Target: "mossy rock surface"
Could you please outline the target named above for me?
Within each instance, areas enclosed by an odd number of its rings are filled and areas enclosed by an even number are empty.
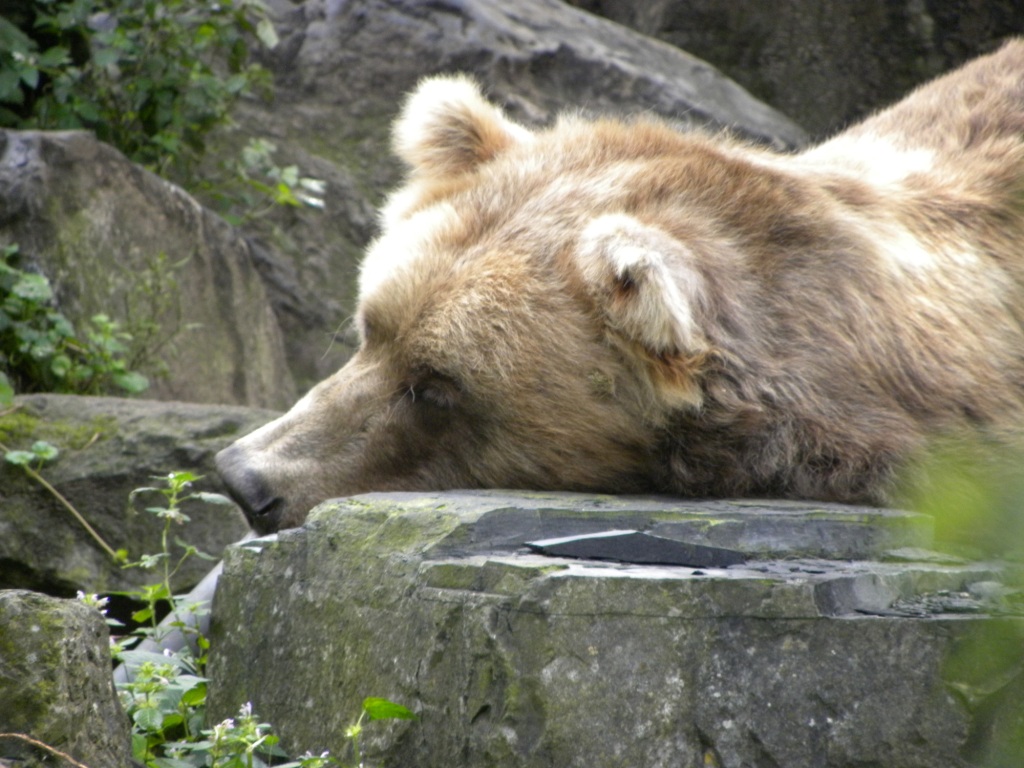
[[[110,672],[109,632],[100,613],[78,601],[57,599],[29,591],[0,589],[0,733],[21,733],[67,754],[91,768],[113,768],[130,765],[131,751],[128,720],[118,701]],[[17,739],[0,737],[0,764],[30,768],[63,764],[54,755]]]
[[[325,503],[312,512],[306,526],[228,548],[214,607],[211,703],[214,718],[230,716],[246,700],[279,730],[289,751],[344,749],[343,734],[365,696],[385,696],[417,711],[419,721],[369,726],[363,736],[372,756],[382,764],[551,768],[604,765],[683,766],[775,765],[814,766],[884,765],[890,768],[965,766],[986,727],[981,701],[969,708],[959,692],[968,668],[982,700],[1020,685],[1019,657],[1004,657],[984,669],[949,663],[978,633],[997,624],[1013,637],[1024,637],[1024,622],[1015,617],[990,618],[983,603],[921,615],[901,609],[923,595],[955,594],[1002,577],[996,566],[958,562],[925,552],[929,532],[918,515],[896,511],[787,503],[699,502],[550,493],[456,492],[441,494],[373,494]],[[522,549],[526,541],[603,529],[656,530],[698,543],[717,529],[749,555],[747,563],[727,568],[650,566],[548,557]]]

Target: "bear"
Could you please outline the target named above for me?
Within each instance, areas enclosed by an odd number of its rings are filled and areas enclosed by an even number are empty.
[[[393,147],[409,174],[380,210],[381,234],[367,249],[358,279],[358,351],[342,369],[310,390],[289,412],[224,449],[215,459],[219,473],[257,532],[300,525],[311,507],[328,498],[372,491],[489,488],[671,494],[689,497],[772,497],[886,505],[893,502],[901,474],[935,440],[974,436],[1014,445],[1024,424],[1024,42],[1017,40],[917,89],[902,101],[820,144],[790,155],[708,130],[684,129],[651,116],[590,118],[568,113],[547,129],[527,128],[511,120],[465,75],[429,77],[410,95],[393,127]]]

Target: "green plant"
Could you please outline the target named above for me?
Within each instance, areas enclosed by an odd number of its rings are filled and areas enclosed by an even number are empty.
[[[32,0],[9,20],[0,17],[0,125],[11,127],[88,128],[135,160],[161,173],[173,171],[186,180],[204,150],[207,133],[227,121],[230,109],[240,95],[266,82],[266,71],[249,60],[249,41],[254,38],[270,49],[277,43],[276,33],[260,0],[221,0],[215,3],[196,3],[183,0]]]
[[[174,597],[171,583],[177,571],[191,556],[212,559],[178,537],[173,540],[181,550],[176,560],[171,550],[171,528],[189,522],[181,506],[187,503],[231,504],[225,496],[191,489],[200,476],[179,470],[157,478],[159,484],[134,489],[129,496],[129,506],[139,497],[156,495],[161,503],[144,508],[162,522],[161,551],[129,562],[125,550],[114,551],[92,528],[77,509],[38,472],[44,464],[59,457],[59,449],[46,441],[36,441],[29,450],[12,450],[0,443],[6,462],[18,466],[56,497],[80,522],[111,556],[125,567],[159,570],[159,581],[122,594],[144,603],[131,617],[139,626],[112,644],[113,656],[132,670],[129,681],[118,684],[122,704],[132,724],[132,754],[149,768],[262,768],[272,764],[284,768],[322,768],[345,765],[327,753],[306,755],[284,764],[281,759],[286,758],[268,724],[260,722],[247,702],[237,716],[205,729],[207,680],[204,676],[210,644],[193,618],[208,608]],[[354,756],[353,766],[363,766],[359,742],[364,720],[415,719],[413,712],[384,698],[365,698],[359,718],[346,731]],[[159,643],[165,634],[177,631],[192,641],[173,655],[133,649],[134,645],[146,638]],[[106,615],[108,599],[79,591],[77,598]],[[59,752],[22,734],[1,734],[7,737],[25,740],[60,756]],[[158,623],[158,610],[161,604],[168,605],[171,620]],[[121,622],[107,618],[108,626],[121,627]]]
[[[198,557],[209,560],[216,560],[176,536],[173,542],[182,549],[174,564],[170,544],[170,534],[173,525],[183,525],[190,519],[182,510],[182,505],[193,500],[207,504],[232,505],[231,501],[220,494],[191,490],[192,484],[202,478],[190,472],[178,471],[163,477],[152,478],[161,481],[162,485],[137,488],[130,493],[129,504],[132,508],[136,498],[142,495],[156,495],[162,499],[162,505],[145,507],[143,511],[156,517],[162,522],[161,537],[161,551],[152,555],[144,555],[137,561],[126,563],[124,567],[139,567],[147,569],[159,569],[160,580],[131,595],[146,603],[146,607],[135,613],[132,619],[141,624],[149,623],[148,633],[157,629],[157,606],[162,601],[171,601],[173,597],[172,580],[183,564],[191,557]],[[200,671],[205,665],[205,657],[201,656],[197,661]],[[200,646],[204,652],[205,639],[200,638]],[[189,631],[187,627],[179,627],[175,624],[174,628]]]
[[[142,495],[160,496],[161,504],[144,509],[162,520],[161,551],[125,565],[160,570],[160,581],[127,594],[146,604],[132,616],[133,620],[145,624],[115,646],[116,657],[133,668],[131,681],[119,684],[123,706],[132,722],[133,756],[151,768],[262,768],[271,764],[284,768],[321,768],[344,765],[327,753],[306,755],[281,765],[281,759],[286,757],[268,723],[261,723],[250,702],[242,706],[236,718],[230,718],[205,729],[207,682],[205,671],[209,642],[184,615],[186,611],[206,610],[177,599],[171,591],[171,579],[187,558],[204,555],[180,540],[175,540],[183,550],[176,564],[171,567],[170,526],[189,521],[180,506],[188,501],[219,504],[231,503],[221,495],[192,490],[192,484],[201,478],[189,472],[174,472],[159,478],[160,484],[136,489],[130,493],[130,504]],[[367,697],[358,720],[346,731],[355,757],[354,766],[362,766],[359,741],[364,721],[415,718],[408,709],[385,699]],[[179,631],[191,637],[192,644],[173,654],[165,655],[139,650],[125,650],[126,644],[145,637],[159,641],[161,631]],[[166,601],[175,620],[161,625],[157,623],[157,604]],[[84,600],[103,609],[96,596],[82,596]]]
[[[148,388],[148,379],[130,368],[125,357],[130,335],[121,330],[118,322],[103,314],[94,315],[82,336],[56,307],[52,288],[46,276],[21,269],[18,265],[19,250],[17,245],[8,245],[0,253],[0,390],[0,402],[9,401],[15,391],[47,391],[80,394],[97,394],[114,391],[136,394]]]
[[[272,141],[253,137],[242,149],[238,158],[229,158],[224,161],[219,176],[204,183],[199,190],[212,200],[231,223],[241,225],[263,217],[276,207],[307,207],[322,210],[325,204],[323,196],[327,187],[322,180],[303,176],[297,165],[279,166],[273,157],[278,148]],[[245,211],[240,216],[235,210]]]

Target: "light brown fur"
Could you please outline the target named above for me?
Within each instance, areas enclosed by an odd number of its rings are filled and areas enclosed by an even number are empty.
[[[346,368],[314,389],[294,410],[219,455],[220,471],[260,530],[297,524],[317,500],[370,490],[492,487],[676,493],[694,496],[764,495],[878,503],[891,501],[896,475],[933,437],[975,434],[1011,440],[1024,424],[1024,43],[1014,43],[918,90],[906,100],[819,146],[790,157],[721,137],[682,132],[653,119],[587,121],[568,116],[547,131],[531,132],[510,122],[464,79],[430,80],[413,95],[396,126],[396,149],[412,169],[383,211],[384,233],[364,262],[358,318],[363,346]]]

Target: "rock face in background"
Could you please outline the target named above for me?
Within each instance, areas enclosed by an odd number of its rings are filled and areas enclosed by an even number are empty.
[[[60,449],[59,459],[43,468],[41,473],[68,499],[115,550],[124,546],[132,559],[159,552],[162,521],[152,515],[128,510],[128,496],[134,488],[157,485],[152,476],[185,469],[206,476],[197,489],[220,491],[212,461],[215,451],[278,414],[239,407],[51,395],[35,395],[16,398],[17,410],[0,417],[0,441],[10,448],[27,448],[36,440],[47,440]],[[98,592],[129,589],[157,581],[153,571],[119,568],[51,494],[26,476],[20,468],[0,462],[0,588],[31,589],[69,597],[77,591]],[[227,544],[237,541],[249,530],[243,516],[235,507],[192,504],[184,508],[192,522],[171,532],[216,558]],[[176,586],[183,590],[198,582],[213,564],[208,561],[191,557],[176,580]],[[136,507],[163,506],[161,497],[150,495],[137,499]]]
[[[1019,646],[1024,620],[986,618],[990,606],[971,594],[998,593],[998,573],[988,566],[958,564],[921,550],[929,541],[928,519],[909,513],[812,504],[718,502],[707,504],[565,494],[504,495],[498,491],[436,495],[372,494],[320,505],[305,527],[229,548],[214,605],[210,688],[214,719],[229,716],[246,700],[278,729],[288,751],[342,749],[342,736],[364,696],[385,696],[418,712],[418,722],[366,728],[364,736],[383,765],[579,767],[614,764],[642,766],[817,766],[883,765],[890,768],[965,766],[984,752],[1001,700],[1020,701],[1022,679]],[[752,560],[726,569],[626,565],[545,557],[522,551],[525,541],[622,528],[746,552]],[[991,632],[1009,639],[1014,652],[1003,658],[980,642],[980,656],[963,656],[979,636]]]
[[[290,258],[287,270],[269,263],[264,273],[288,343],[289,362],[303,387],[335,371],[352,352],[353,335],[343,333],[353,307],[357,263],[368,240],[375,234],[375,208],[385,193],[398,182],[400,169],[389,150],[390,126],[406,93],[425,75],[463,70],[478,78],[488,93],[517,119],[535,125],[551,121],[560,111],[580,109],[593,112],[651,112],[684,122],[733,129],[742,134],[780,146],[798,145],[805,136],[792,122],[762,104],[710,66],[685,53],[554,0],[447,2],[422,3],[411,0],[353,0],[343,3],[313,0],[299,4],[277,0],[269,4],[282,41],[265,62],[275,79],[273,102],[248,101],[237,110],[237,131],[222,138],[226,147],[239,147],[248,136],[265,136],[277,144],[279,164],[297,163],[305,174],[328,181],[327,213],[288,210],[254,224],[262,240]]]
[[[20,590],[0,591],[0,733],[25,733],[93,768],[131,765],[131,746],[128,721],[119,704],[110,673],[109,633],[100,612],[75,600],[62,600]],[[15,739],[0,737],[0,764],[31,768],[67,764],[51,754]]]
[[[155,336],[147,345],[150,354],[167,363],[168,376],[152,380],[151,397],[213,403],[238,403],[283,408],[295,398],[294,383],[285,363],[283,340],[247,243],[221,219],[208,212],[183,191],[129,162],[122,154],[82,132],[0,132],[0,245],[17,244],[23,257],[51,280],[62,311],[78,325],[96,313],[107,313],[140,340],[153,325]]]
[[[567,0],[572,4],[679,47],[715,65],[758,97],[795,120],[816,137],[824,137],[902,96],[915,85],[956,67],[975,56],[995,50],[1003,38],[1024,33],[1024,1],[1000,0],[981,3],[970,0],[877,0],[853,3],[836,0],[786,0],[770,3],[754,3],[737,0]]]

